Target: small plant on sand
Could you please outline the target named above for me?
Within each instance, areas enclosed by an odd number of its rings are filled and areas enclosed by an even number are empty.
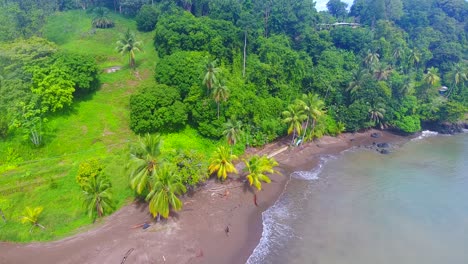
[[[237,156],[231,154],[229,150],[226,147],[222,146],[218,147],[213,156],[210,162],[209,171],[210,175],[216,173],[218,178],[224,180],[227,178],[228,173],[238,173],[237,170],[233,164],[232,161],[237,159]]]
[[[45,227],[38,222],[39,220],[39,218],[43,210],[43,207],[36,207],[33,209],[29,208],[31,207],[26,207],[24,214],[21,218],[21,222],[24,224],[28,223],[31,224],[31,227],[29,231],[31,233],[34,227],[39,227],[43,229],[45,229]]]

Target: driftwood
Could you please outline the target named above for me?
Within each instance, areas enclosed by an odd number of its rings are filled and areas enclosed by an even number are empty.
[[[130,254],[133,252],[134,248],[130,248],[132,249],[129,249],[123,258],[121,264],[124,264]]]

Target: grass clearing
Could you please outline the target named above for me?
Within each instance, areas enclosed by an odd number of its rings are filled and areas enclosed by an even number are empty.
[[[128,187],[128,179],[123,166],[127,160],[129,143],[136,140],[136,136],[129,128],[129,97],[141,84],[154,82],[154,70],[157,58],[153,45],[153,32],[145,33],[137,32],[135,22],[115,14],[112,15],[116,26],[110,29],[91,29],[91,16],[80,9],[68,12],[58,13],[50,18],[43,31],[44,36],[59,45],[61,49],[95,56],[101,70],[113,66],[122,66],[121,70],[114,73],[100,75],[101,88],[93,94],[82,98],[76,98],[72,107],[62,113],[51,116],[45,126],[44,146],[35,149],[22,135],[14,134],[6,141],[0,141],[0,207],[8,220],[5,224],[0,218],[0,240],[17,242],[44,241],[60,238],[74,233],[81,227],[89,226],[93,221],[85,214],[81,191],[75,180],[79,164],[92,158],[100,158],[106,166],[105,172],[111,179],[114,200],[118,208],[132,199],[132,192]],[[179,133],[163,135],[163,152],[171,152],[178,149],[195,149],[203,153],[208,157],[214,149],[217,142],[203,138],[197,134],[196,130],[189,127]],[[136,32],[144,44],[144,52],[136,54],[137,69],[134,71],[128,68],[128,58],[120,55],[115,50],[117,38],[128,28]],[[29,233],[30,225],[20,224],[20,219],[26,206],[32,207],[43,206],[44,210],[40,218],[40,223],[45,226],[45,230],[38,228]]]

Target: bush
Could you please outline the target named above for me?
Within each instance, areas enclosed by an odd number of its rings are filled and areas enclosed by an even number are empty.
[[[206,157],[202,154],[192,150],[190,151],[184,151],[179,153],[172,161],[177,165],[178,173],[183,184],[189,187],[194,187],[203,182],[209,177],[208,172],[208,165]]]
[[[87,92],[95,90],[98,88],[99,84],[98,76],[99,72],[95,59],[92,56],[64,52],[55,53],[52,59],[57,67],[65,71],[70,76],[70,80],[75,83],[75,92]]]
[[[94,177],[96,177],[101,174],[104,168],[104,167],[100,160],[96,159],[91,159],[89,160],[84,162],[79,165],[79,168],[78,173],[76,177],[76,180],[80,187],[82,187],[88,182],[89,178]]]
[[[140,10],[135,19],[136,20],[137,28],[139,31],[148,32],[154,30],[155,27],[159,16],[159,12],[158,11],[154,6],[150,5],[144,5]]]
[[[171,132],[176,131],[184,127],[188,118],[186,107],[181,101],[180,93],[177,88],[164,85],[157,85],[144,88],[140,93],[131,96],[130,101],[130,128],[137,133],[143,133],[160,131],[167,132]]]

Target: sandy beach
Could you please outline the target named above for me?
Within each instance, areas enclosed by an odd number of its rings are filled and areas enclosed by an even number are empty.
[[[183,198],[184,208],[168,219],[158,223],[152,219],[145,204],[131,203],[88,230],[73,236],[53,242],[24,244],[0,243],[0,263],[28,263],[32,260],[36,263],[245,263],[258,243],[262,233],[262,213],[274,203],[282,193],[289,178],[290,173],[297,170],[310,170],[319,163],[321,155],[336,155],[349,148],[370,146],[374,143],[390,142],[397,145],[405,142],[409,139],[386,131],[369,130],[363,133],[349,133],[334,137],[328,137],[293,148],[288,148],[289,138],[268,145],[261,149],[248,149],[245,155],[260,154],[274,155],[280,165],[279,170],[284,175],[272,175],[272,184],[263,184],[264,189],[256,194],[258,206],[254,205],[253,191],[246,183],[241,172],[241,177],[233,176],[223,184],[211,179],[196,192]],[[379,139],[371,137],[371,133],[380,133]],[[141,225],[146,222],[151,226],[143,230]],[[240,162],[239,169],[243,166]]]

